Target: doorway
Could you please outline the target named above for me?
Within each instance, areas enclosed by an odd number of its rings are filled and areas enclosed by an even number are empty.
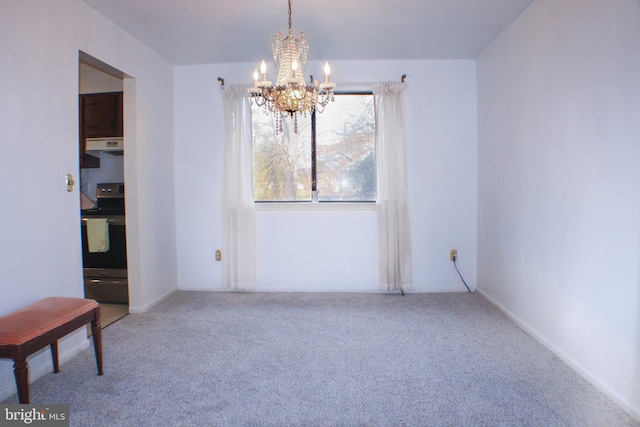
[[[124,197],[125,182],[124,165],[125,152],[124,147],[123,117],[124,73],[80,51],[79,61],[79,130],[81,221],[84,287],[85,297],[97,300],[101,308],[101,323],[103,328],[129,314],[129,284],[127,271],[126,228]]]

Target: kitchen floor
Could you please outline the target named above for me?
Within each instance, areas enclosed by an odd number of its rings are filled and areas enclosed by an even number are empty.
[[[129,312],[128,305],[126,304],[99,303],[100,309],[100,313],[101,325],[103,329],[130,313]]]

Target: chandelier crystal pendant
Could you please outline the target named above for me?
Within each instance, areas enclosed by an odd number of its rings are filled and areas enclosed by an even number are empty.
[[[252,87],[248,89],[254,102],[260,107],[276,115],[277,127],[279,131],[283,131],[282,118],[288,116],[294,118],[294,130],[297,134],[297,115],[315,111],[322,112],[327,103],[335,99],[333,91],[336,85],[330,81],[330,69],[327,62],[324,67],[325,77],[324,83],[314,82],[312,76],[308,85],[303,78],[303,69],[307,62],[308,48],[308,42],[305,34],[301,33],[295,36],[292,30],[291,7],[291,0],[288,0],[288,32],[287,36],[280,32],[274,35],[272,43],[273,59],[277,62],[278,72],[275,84],[267,80],[266,71],[266,63],[262,61],[259,74],[258,69],[254,70],[253,76],[254,82]]]

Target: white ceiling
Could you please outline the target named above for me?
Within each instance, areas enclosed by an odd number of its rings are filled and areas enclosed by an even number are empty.
[[[306,33],[310,46],[309,60],[442,59],[473,59],[493,40],[534,0],[295,0],[292,6],[293,31]],[[83,0],[88,4],[176,65],[219,63],[254,62],[263,59],[269,60],[271,55],[271,37],[278,32],[286,33],[288,29],[287,0]]]

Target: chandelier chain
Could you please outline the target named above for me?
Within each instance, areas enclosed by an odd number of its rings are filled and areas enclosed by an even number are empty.
[[[293,31],[292,30],[292,0],[288,0],[288,22],[289,32]]]

